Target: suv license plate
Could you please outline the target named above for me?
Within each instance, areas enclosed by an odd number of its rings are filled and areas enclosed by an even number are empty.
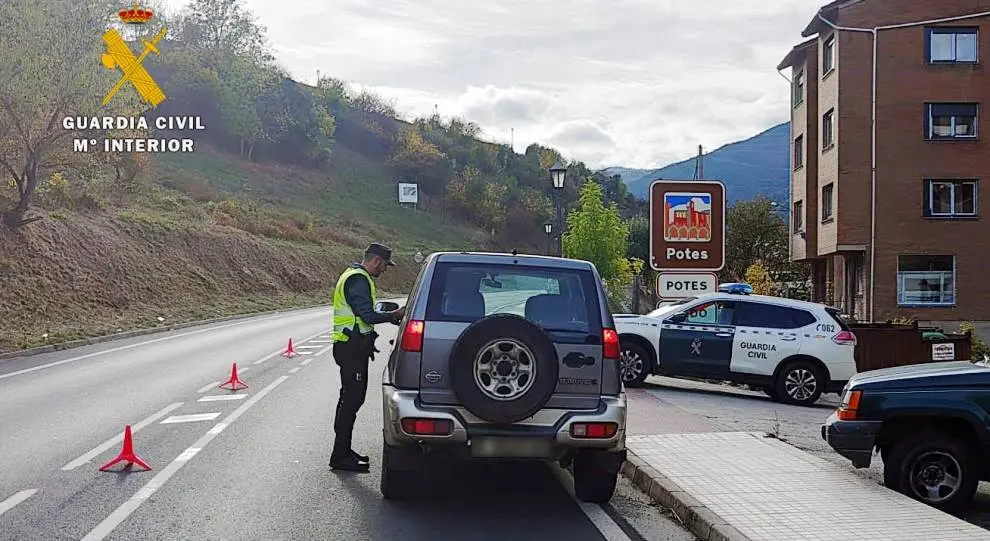
[[[472,457],[487,458],[540,458],[552,456],[553,451],[553,440],[545,437],[512,437],[483,436],[472,438],[470,448]]]

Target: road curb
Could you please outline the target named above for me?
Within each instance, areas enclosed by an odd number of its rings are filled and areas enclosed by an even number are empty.
[[[685,526],[702,541],[754,541],[749,537],[744,535],[690,495],[674,482],[649,465],[634,453],[627,449],[627,459],[623,464],[621,473],[657,503],[673,511]]]
[[[241,320],[250,318],[305,311],[324,307],[329,308],[331,304],[318,304],[313,306],[249,313],[195,321],[138,329],[111,334],[75,340],[5,353],[0,353],[0,361],[77,348],[83,346],[103,343],[118,340],[184,329],[199,326]],[[395,300],[403,297],[384,297],[378,300]]]

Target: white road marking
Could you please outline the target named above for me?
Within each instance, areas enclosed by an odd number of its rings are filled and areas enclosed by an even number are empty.
[[[26,490],[23,490],[6,499],[0,503],[0,515],[2,515],[20,503],[29,498],[37,492],[37,489],[30,489]]]
[[[241,367],[243,368],[239,368],[238,371],[239,373],[243,373],[251,369],[249,368],[251,367]]]
[[[231,395],[210,395],[202,397],[197,402],[223,401],[230,400],[240,400],[245,398],[249,395],[243,394],[233,394]]]
[[[206,392],[217,387],[224,382],[221,380],[216,380],[218,381],[212,382],[197,390],[197,393],[200,394]]]
[[[312,340],[308,341],[308,343],[319,344],[323,344],[332,343],[332,340],[328,339],[322,340]]]
[[[295,353],[298,355],[313,355],[313,352],[311,351],[299,351]]]
[[[282,317],[285,317],[285,313],[264,318],[244,321],[182,333],[174,335],[109,349],[91,353],[38,366],[0,375],[0,380],[44,369],[62,365],[98,356],[127,350],[143,346],[184,337],[242,325],[264,321]]]
[[[112,447],[122,442],[123,438],[123,429],[118,435],[117,435],[61,468],[62,471],[69,471],[83,465]],[[144,427],[149,425],[164,417],[174,410],[180,407],[184,403],[178,402],[170,405],[150,416],[140,421],[132,426],[132,435]]]
[[[306,359],[301,362],[300,361],[300,366],[306,366],[316,358],[310,358]]]
[[[263,363],[272,358],[282,354],[287,350],[281,349],[268,355],[254,362],[253,364],[256,365]],[[322,331],[302,340],[302,342],[306,342],[314,338],[323,333],[323,331]]]
[[[289,370],[289,374],[293,374],[299,371],[301,367],[297,366]]]
[[[221,412],[215,412],[211,413],[195,414],[172,416],[162,421],[161,424],[169,424],[190,422],[209,421],[214,420],[221,415]]]
[[[321,356],[332,349],[333,346],[328,346],[316,354],[317,356]]]
[[[604,539],[608,541],[631,541],[631,539],[621,528],[605,511],[600,505],[581,501],[575,496],[573,488],[573,482],[569,475],[561,468],[556,465],[552,465],[553,473],[578,505],[582,511],[601,533]]]
[[[104,539],[146,500],[160,488],[191,458],[213,440],[223,430],[216,427],[227,427],[278,385],[287,380],[289,376],[281,376],[259,392],[229,415],[219,424],[205,434],[151,479],[129,499],[121,505],[84,537],[81,541],[98,541]]]
[[[296,348],[298,349],[318,349],[324,346],[316,345],[301,345]]]

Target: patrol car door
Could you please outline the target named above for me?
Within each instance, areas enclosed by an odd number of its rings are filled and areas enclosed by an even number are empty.
[[[785,306],[752,301],[737,301],[734,319],[736,334],[732,357],[731,369],[732,373],[742,373],[772,376],[780,361],[798,353],[800,345],[798,329],[800,325],[796,324],[795,310]]]
[[[661,372],[666,374],[704,377],[715,379],[725,378],[729,372],[734,332],[732,324],[734,301],[714,300],[696,304],[665,319],[662,324],[659,347]]]

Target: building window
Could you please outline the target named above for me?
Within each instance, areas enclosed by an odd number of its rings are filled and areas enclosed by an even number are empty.
[[[793,204],[793,229],[795,233],[803,231],[803,201],[798,201]]]
[[[977,215],[977,182],[972,180],[925,180],[926,198],[925,215],[931,217],[973,217]]]
[[[926,132],[928,140],[962,138],[973,138],[977,136],[978,104],[974,103],[925,103],[926,113]]]
[[[834,68],[834,58],[835,36],[834,34],[825,40],[822,51],[822,71],[823,77],[831,72]]]
[[[825,113],[822,118],[822,149],[826,150],[833,146],[834,142],[833,138],[834,134],[834,109],[831,109]]]
[[[898,291],[898,305],[953,305],[955,297],[955,261],[953,255],[898,255],[897,287]]]
[[[833,218],[833,201],[834,183],[829,183],[822,188],[821,203],[821,218],[823,224]]]
[[[797,137],[794,141],[793,157],[795,170],[801,168],[803,165],[803,144],[804,142],[803,135]]]
[[[976,63],[978,59],[978,27],[930,27],[926,29],[927,39],[927,57],[929,63]]]
[[[804,100],[804,72],[802,71],[795,75],[793,86],[793,104],[795,107],[801,104]]]

